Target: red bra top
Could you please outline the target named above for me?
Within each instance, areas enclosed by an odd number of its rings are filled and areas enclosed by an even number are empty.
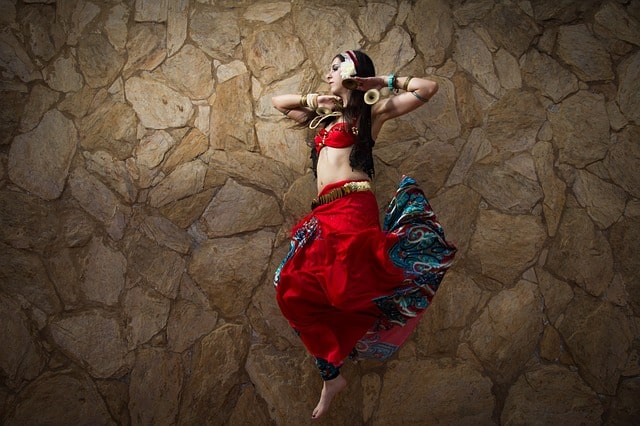
[[[324,128],[320,130],[314,139],[316,152],[319,152],[325,145],[333,148],[345,148],[355,144],[356,140],[357,128],[350,128],[343,122],[339,122],[334,125],[328,130]]]

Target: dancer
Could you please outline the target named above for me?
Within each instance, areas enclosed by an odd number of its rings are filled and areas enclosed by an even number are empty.
[[[319,418],[327,412],[334,397],[348,385],[339,369],[347,357],[385,359],[392,355],[410,335],[435,294],[446,271],[451,266],[456,248],[445,240],[444,233],[422,191],[411,177],[403,177],[385,216],[383,227],[379,225],[377,201],[371,189],[374,167],[372,149],[383,124],[388,120],[410,112],[423,105],[438,91],[437,82],[424,78],[387,76],[376,76],[372,60],[364,52],[351,50],[336,55],[326,76],[331,94],[286,94],[272,97],[272,105],[289,118],[318,129],[311,148],[311,157],[319,196],[312,201],[312,211],[293,228],[290,250],[275,273],[276,298],[282,313],[296,331],[309,352],[314,356],[324,382],[319,401],[312,414],[312,418]],[[379,99],[377,91],[385,87],[394,92],[393,96]]]

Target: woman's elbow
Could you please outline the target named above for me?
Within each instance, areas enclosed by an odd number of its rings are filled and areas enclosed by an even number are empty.
[[[429,98],[433,97],[438,91],[439,87],[438,83],[432,80],[429,89]]]

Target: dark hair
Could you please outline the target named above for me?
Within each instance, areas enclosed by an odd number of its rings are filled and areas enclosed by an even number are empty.
[[[355,122],[358,132],[354,146],[350,155],[350,164],[352,168],[364,171],[370,178],[375,174],[372,150],[375,143],[371,135],[371,106],[364,102],[364,91],[353,90],[350,95],[348,102],[343,111],[343,117],[347,123],[351,123]],[[373,62],[370,57],[361,51],[355,49],[354,53],[356,60],[356,75],[360,77],[371,77],[375,76],[375,70]],[[314,174],[317,174],[317,153],[312,143],[311,154]],[[334,56],[344,62],[346,59],[343,53]]]

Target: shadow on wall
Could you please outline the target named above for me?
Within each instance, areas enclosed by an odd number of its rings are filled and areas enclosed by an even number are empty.
[[[409,173],[423,185],[449,237],[460,247],[457,261],[411,341],[388,363],[365,362],[343,368],[350,385],[336,401],[327,424],[638,424],[640,413],[640,2],[628,1],[500,1],[270,2],[184,0],[142,1],[1,0],[0,62],[2,89],[0,136],[0,372],[0,420],[4,424],[306,424],[321,386],[314,365],[276,307],[270,277],[286,251],[289,227],[306,212],[315,187],[308,160],[307,131],[288,125],[269,102],[274,94],[328,90],[322,79],[334,54],[349,48],[362,48],[374,59],[379,74],[422,75],[438,80],[440,91],[424,108],[386,125],[376,143],[376,192],[381,202],[390,198],[400,175]]]

